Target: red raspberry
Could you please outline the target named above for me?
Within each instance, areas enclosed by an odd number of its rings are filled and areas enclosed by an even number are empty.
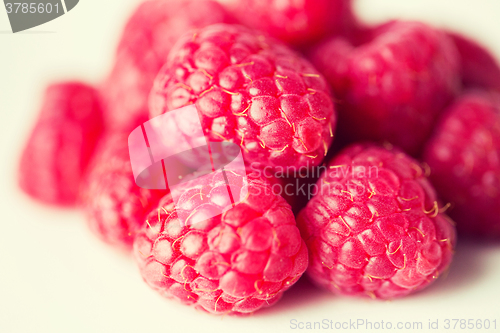
[[[500,95],[477,91],[466,94],[447,110],[436,129],[434,137],[427,143],[424,156],[432,171],[431,178],[442,198],[455,205],[449,214],[457,221],[457,228],[465,234],[487,237],[500,237]]]
[[[168,53],[180,35],[191,29],[200,28],[215,23],[231,21],[221,5],[215,2],[207,0],[200,1],[182,0],[170,1],[162,0],[144,1],[136,10],[128,21],[121,38],[117,52],[115,65],[103,88],[107,106],[106,120],[109,126],[118,127],[128,124],[139,116],[147,117],[147,99],[153,84],[154,79],[167,57]]]
[[[493,55],[486,48],[474,41],[464,36],[454,33],[449,33],[449,35],[453,40],[459,52],[462,62],[462,78],[463,84],[467,87],[477,87],[487,89],[496,89],[500,91],[500,68],[499,64]]]
[[[271,1],[251,0],[238,0],[234,12],[235,16],[244,24],[248,26],[265,32],[274,37],[294,45],[300,45],[317,41],[326,36],[342,32],[350,25],[353,20],[353,15],[351,9],[351,0],[325,0],[283,1],[275,0]]]
[[[76,201],[82,177],[103,129],[102,120],[102,111],[97,91],[91,86],[78,82],[65,82],[50,85],[46,90],[42,107],[36,123],[21,157],[19,171],[19,184],[24,191],[31,196],[46,203],[62,205],[73,205]]]
[[[161,198],[169,192],[162,190],[149,190],[138,187],[135,182],[129,157],[128,144],[128,133],[109,133],[99,144],[85,180],[84,193],[81,200],[91,230],[105,242],[123,249],[130,250],[136,233],[144,223],[145,217],[158,203]]]
[[[183,303],[214,314],[245,314],[273,304],[280,298],[283,292],[295,283],[306,269],[308,264],[307,249],[296,226],[294,217],[290,207],[285,200],[271,191],[270,184],[265,181],[257,179],[246,180],[238,173],[228,173],[232,193],[248,193],[242,201],[221,215],[205,220],[204,213],[221,210],[228,204],[220,194],[227,186],[222,180],[222,175],[220,170],[197,187],[186,188],[175,210],[170,194],[162,199],[157,210],[151,212],[147,219],[147,225],[134,241],[134,253],[145,281],[163,296],[176,299]],[[188,220],[204,220],[197,223],[180,221],[178,217],[188,213]]]
[[[335,293],[384,299],[389,299],[406,295],[425,287],[447,268],[451,261],[455,242],[455,229],[445,214],[440,213],[434,190],[416,161],[396,149],[388,150],[376,146],[356,144],[346,149],[333,159],[326,172],[317,183],[319,192],[299,215],[298,222],[301,233],[309,248],[310,262],[308,273],[312,280]]]
[[[339,98],[339,115],[344,123],[340,128],[342,136],[352,141],[361,139],[376,140],[387,140],[413,154],[417,154],[430,134],[435,118],[459,89],[459,56],[451,39],[442,32],[418,22],[396,22],[390,22],[375,29],[369,35],[374,36],[370,41],[358,46],[342,38],[334,38],[319,45],[311,54],[312,62],[328,79],[333,89],[335,97]]]
[[[326,82],[320,74],[305,60],[281,43],[239,26],[219,24],[208,27],[181,37],[170,53],[168,61],[156,79],[152,93],[150,113],[151,118],[194,102],[202,120],[205,134],[211,141],[229,141],[240,145],[246,163],[276,166],[299,166],[320,164],[332,139],[336,118]]]

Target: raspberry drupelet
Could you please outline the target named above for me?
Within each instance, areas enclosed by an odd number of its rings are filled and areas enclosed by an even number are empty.
[[[333,159],[324,175],[318,181],[318,192],[299,215],[297,223],[309,250],[310,261],[308,276],[317,284],[335,293],[352,296],[368,296],[381,299],[390,299],[404,296],[427,286],[450,265],[455,244],[455,229],[451,221],[438,205],[435,192],[417,161],[394,148],[390,150],[370,144],[355,144],[345,149]]]
[[[307,268],[308,260],[307,249],[300,235],[291,208],[282,197],[273,193],[269,182],[256,178],[244,179],[240,173],[227,173],[233,195],[241,193],[240,202],[233,207],[221,194],[227,186],[220,170],[212,176],[208,176],[194,188],[183,188],[183,195],[174,206],[170,193],[161,200],[157,209],[148,215],[146,224],[134,242],[134,253],[144,280],[151,287],[165,297],[176,299],[183,303],[213,314],[247,314],[277,302],[284,291],[293,285]],[[229,208],[222,214],[206,219],[207,215],[224,209]],[[188,219],[180,220],[182,215],[188,215]]]
[[[317,166],[325,156],[333,136],[336,120],[333,105],[326,82],[310,63],[281,43],[241,26],[218,24],[186,34],[179,39],[169,55],[168,60],[156,79],[151,96],[150,118],[186,105],[194,103],[202,120],[205,135],[212,141],[230,141],[240,146],[246,163],[268,166]]]

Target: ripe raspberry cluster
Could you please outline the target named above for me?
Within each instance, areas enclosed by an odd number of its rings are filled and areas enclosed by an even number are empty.
[[[109,244],[127,249],[131,248],[136,232],[143,226],[146,213],[155,207],[158,202],[168,191],[149,190],[138,187],[133,176],[127,144],[127,137],[126,133],[117,132],[108,134],[100,141],[88,173],[86,174],[85,185],[82,191],[80,200],[86,214],[89,226],[100,238]]]
[[[311,54],[312,61],[325,75],[331,84],[337,97],[343,102],[339,104],[339,115],[343,120],[344,126],[340,128],[348,140],[387,140],[413,154],[418,154],[431,131],[434,123],[441,110],[450,102],[459,89],[459,55],[453,42],[445,33],[419,22],[394,21],[368,31],[364,43],[357,45],[343,37],[334,37],[320,44]]]
[[[169,194],[164,198],[156,210],[152,211],[147,218],[147,226],[136,238],[134,245],[134,252],[144,279],[154,289],[162,294],[211,313],[245,314],[253,312],[262,307],[268,306],[279,300],[283,292],[298,280],[307,267],[308,261],[307,249],[301,237],[290,207],[283,198],[272,193],[267,182],[257,179],[246,182],[242,175],[234,173],[230,182],[233,192],[238,190],[248,192],[243,201],[226,211],[221,215],[192,224],[187,221],[179,221],[180,210],[188,210],[190,219],[211,209],[220,209],[220,187],[227,186],[222,180],[222,172],[218,172],[193,188],[184,188],[184,200],[175,207]],[[197,201],[203,202],[200,206]]]
[[[246,163],[251,164],[289,166],[318,165],[326,154],[332,140],[336,119],[330,94],[325,80],[308,62],[283,44],[239,25],[213,25],[201,30],[186,34],[179,39],[162,70],[157,77],[151,96],[150,118],[194,102],[199,112],[206,136],[213,141],[228,141],[241,145]]]
[[[314,283],[336,294],[386,299],[402,297],[426,287],[450,267],[456,242],[455,219],[460,237],[500,238],[500,66],[486,48],[462,35],[415,21],[393,21],[370,27],[356,17],[350,0],[281,2],[250,0],[219,3],[209,0],[147,0],[138,7],[124,28],[111,72],[97,89],[80,82],[63,82],[49,87],[39,116],[20,160],[19,184],[27,194],[44,202],[59,205],[78,205],[86,214],[89,226],[97,236],[114,247],[132,253],[146,284],[163,296],[213,314],[245,315],[274,304],[305,272]],[[151,161],[153,156],[144,125],[148,119],[167,117],[185,106],[198,114],[199,122],[172,115],[177,127],[164,128],[169,147],[210,150],[211,173],[194,169],[209,162],[199,154],[187,154],[171,162],[189,160],[179,177],[163,190],[138,187],[127,143],[132,130],[142,129]],[[234,151],[222,149],[216,153],[227,158],[227,166],[216,168],[211,150],[214,146],[240,148],[241,166],[233,166]],[[289,192],[295,183],[308,183],[307,205],[301,210],[304,198]],[[319,179],[293,179],[303,169],[324,168]],[[200,125],[199,136],[193,136],[195,123]],[[283,169],[294,171],[283,178]],[[285,195],[275,187],[288,189]]]
[[[143,2],[132,15],[125,26],[116,51],[115,62],[111,72],[102,86],[103,96],[106,106],[105,117],[106,123],[109,127],[118,128],[133,125],[138,117],[148,118],[148,96],[153,84],[154,79],[162,66],[171,48],[180,36],[191,29],[201,28],[211,24],[233,21],[222,6],[214,1],[165,1],[149,0]]]
[[[500,234],[500,104],[500,95],[494,92],[472,91],[464,95],[446,110],[431,139],[427,144],[424,159],[432,169],[431,178],[443,199],[456,205],[450,214],[457,222],[458,229],[465,234],[499,238]]]
[[[50,85],[45,92],[43,104],[34,128],[31,133],[21,158],[19,168],[19,185],[29,195],[45,203],[61,205],[74,205],[77,199],[84,174],[91,159],[96,145],[104,129],[101,103],[98,91],[89,85],[78,82],[65,82]]]
[[[375,146],[358,144],[347,148],[336,156],[329,164],[329,169],[319,180],[320,191],[301,212],[298,222],[304,239],[308,245],[310,256],[309,276],[317,283],[334,292],[349,295],[361,295],[385,299],[400,297],[422,288],[438,277],[449,265],[455,243],[455,235],[453,223],[440,210],[436,194],[418,162],[396,149],[386,149]]]

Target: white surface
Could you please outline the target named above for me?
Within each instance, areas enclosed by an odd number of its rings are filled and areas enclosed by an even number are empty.
[[[389,302],[349,299],[331,296],[302,281],[287,293],[277,305],[247,318],[213,317],[159,297],[143,283],[132,261],[102,244],[91,235],[78,212],[47,208],[28,199],[16,189],[15,172],[19,152],[32,123],[45,84],[51,80],[76,77],[98,82],[110,65],[112,52],[125,19],[137,0],[82,0],[72,12],[56,20],[23,33],[11,34],[6,12],[0,8],[0,172],[0,332],[287,332],[292,331],[289,321],[320,321],[324,319],[339,321],[366,319],[373,321],[409,322],[421,321],[426,332],[429,319],[438,320],[442,329],[444,319],[496,319],[500,328],[500,244],[460,244],[456,257],[448,276],[421,293],[405,299]],[[358,0],[356,6],[363,17],[372,22],[380,22],[389,18],[415,18],[468,33],[482,41],[500,57],[500,0]],[[431,330],[450,332],[482,332],[481,330]]]

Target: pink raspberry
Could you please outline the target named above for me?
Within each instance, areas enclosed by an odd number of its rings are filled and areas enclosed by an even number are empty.
[[[121,37],[116,55],[116,62],[111,73],[103,87],[104,94],[107,105],[106,122],[111,127],[117,127],[126,126],[140,116],[147,118],[147,101],[154,79],[167,57],[168,53],[178,37],[189,30],[203,27],[215,23],[231,21],[229,17],[220,4],[213,1],[207,0],[200,1],[182,0],[169,1],[165,0],[144,1],[135,11],[128,21]]]
[[[324,0],[284,1],[274,0],[270,1],[250,0],[240,0],[236,2],[233,12],[240,22],[252,28],[263,31],[274,37],[294,45],[302,45],[317,41],[326,36],[343,32],[347,28],[352,24],[353,18],[353,14],[351,8],[351,0]]]
[[[497,60],[485,47],[466,37],[453,32],[448,34],[453,40],[457,48],[461,58],[462,68],[462,78],[463,84],[467,87],[473,87],[487,89],[496,89],[500,92],[500,66]]]
[[[386,149],[368,144],[357,144],[345,149],[333,159],[324,175],[318,181],[318,192],[299,215],[298,224],[309,251],[310,261],[308,275],[317,284],[336,293],[355,296],[368,296],[381,299],[390,299],[403,296],[424,288],[446,270],[451,261],[455,242],[455,229],[451,222],[438,206],[435,193],[418,162],[396,149]]]
[[[50,85],[46,90],[42,107],[36,123],[22,154],[19,169],[19,184],[24,191],[31,196],[46,203],[61,205],[73,205],[76,201],[81,181],[97,142],[103,129],[102,118],[102,109],[97,91],[91,86],[78,82],[63,82]]]
[[[247,181],[238,172],[226,173],[230,183],[222,181],[222,172],[218,171],[211,177],[207,177],[197,186],[185,189],[175,208],[170,194],[162,199],[157,209],[148,214],[146,225],[134,241],[134,252],[142,275],[147,284],[167,298],[174,298],[183,303],[214,314],[247,314],[277,302],[284,291],[294,284],[306,269],[308,264],[307,249],[301,237],[290,207],[283,198],[272,193],[269,182],[253,178]],[[233,194],[240,194],[242,201],[233,207],[221,194],[226,188],[229,184]],[[230,209],[210,219],[203,218],[212,211],[220,211],[225,207]],[[187,220],[180,220],[179,216],[187,216]]]
[[[486,92],[474,91],[464,95],[446,111],[436,129],[433,137],[426,145],[424,159],[431,168],[431,179],[443,199],[453,204],[450,214],[457,222],[458,229],[465,235],[472,235],[486,237],[500,237],[500,95]]]
[[[288,166],[318,165],[322,160],[332,139],[336,120],[332,101],[325,80],[307,61],[281,43],[240,26],[219,24],[207,27],[196,32],[183,35],[171,51],[167,62],[156,79],[152,92],[150,114],[151,118],[186,105],[194,103],[202,120],[205,134],[211,141],[228,141],[240,145],[246,163],[259,165]]]
[[[81,201],[89,225],[92,231],[104,241],[119,248],[130,250],[136,233],[144,223],[145,217],[157,205],[159,200],[169,191],[161,190],[149,190],[138,187],[135,182],[129,157],[128,144],[128,133],[117,132],[108,134],[99,144],[85,180],[83,193]]]
[[[327,78],[333,89],[335,97],[339,99],[339,115],[343,124],[339,129],[342,137],[350,141],[362,139],[373,140],[386,140],[412,154],[417,154],[430,134],[435,119],[439,113],[450,101],[459,88],[459,56],[453,42],[445,33],[418,22],[405,22],[393,21],[376,28],[368,34],[371,38],[360,45],[354,45],[349,41],[342,38],[333,38],[321,44],[312,51],[311,56],[312,62]]]

